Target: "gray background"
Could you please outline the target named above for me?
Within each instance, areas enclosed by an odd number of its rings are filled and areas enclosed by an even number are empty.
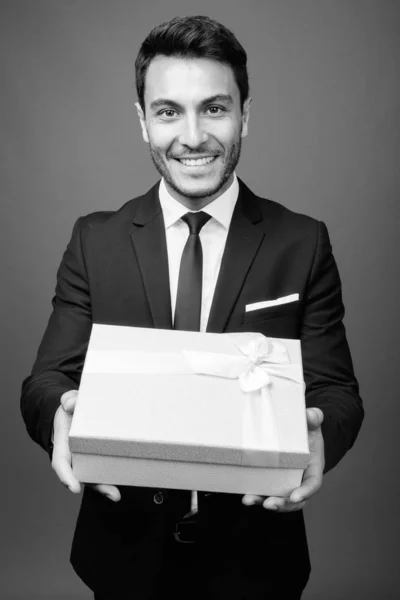
[[[208,14],[234,30],[248,52],[253,100],[250,127],[238,173],[256,192],[327,222],[343,282],[347,330],[367,415],[355,448],[325,480],[323,489],[305,508],[313,572],[304,600],[392,599],[400,597],[397,539],[399,535],[398,498],[398,344],[399,266],[397,250],[400,177],[399,103],[400,3],[391,1],[323,0],[218,1],[38,0],[0,0],[1,112],[1,307],[2,397],[0,518],[1,522],[0,598],[85,600],[92,596],[69,567],[69,549],[80,500],[59,485],[45,454],[28,439],[19,411],[20,382],[29,371],[49,315],[56,271],[76,217],[97,209],[115,209],[129,199],[146,191],[157,179],[141,136],[134,108],[133,63],[140,43],[153,26],[176,15]]]

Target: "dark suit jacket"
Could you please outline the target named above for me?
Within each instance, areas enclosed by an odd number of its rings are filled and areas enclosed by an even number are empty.
[[[301,338],[307,405],[321,408],[324,414],[323,433],[325,443],[326,471],[334,467],[354,442],[363,419],[363,411],[342,321],[344,311],[341,295],[341,285],[325,225],[309,217],[295,213],[274,202],[256,197],[240,180],[240,193],[231,223],[209,319],[207,332],[255,331],[274,337]],[[21,406],[28,432],[34,440],[51,453],[51,433],[53,418],[63,392],[78,388],[92,323],[165,328],[172,328],[166,242],[157,184],[144,196],[132,200],[115,212],[100,212],[78,219],[60,267],[52,313],[31,374],[23,383]],[[91,589],[126,581],[134,575],[137,583],[157,571],[162,561],[163,540],[172,523],[187,511],[190,492],[165,490],[163,505],[153,503],[154,490],[144,488],[122,488],[122,501],[115,504],[89,489],[85,489],[72,550],[72,564]],[[221,553],[250,576],[268,578],[266,564],[276,570],[283,560],[291,565],[292,576],[307,581],[309,565],[302,513],[275,514],[258,507],[242,507],[240,495],[213,494],[208,500],[201,498],[200,509],[205,530],[212,531],[209,570],[213,569],[212,551]],[[299,292],[300,301],[246,313],[244,305]],[[246,563],[243,547],[260,543],[265,549],[262,562],[256,560]]]

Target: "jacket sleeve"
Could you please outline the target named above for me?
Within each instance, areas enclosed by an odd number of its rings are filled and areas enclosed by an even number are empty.
[[[57,283],[55,295],[52,301],[53,309],[30,376],[25,379],[22,385],[21,410],[28,432],[32,439],[43,447],[51,456],[52,450],[51,440],[54,415],[59,406],[62,394],[72,389],[78,389],[91,330],[92,323],[90,294],[81,243],[80,218],[74,227],[71,239],[65,252],[57,274]]]
[[[306,386],[306,403],[308,407],[319,407],[325,416],[322,426],[325,448],[325,473],[334,467],[352,446],[360,429],[364,414],[357,381],[354,375],[352,361],[343,324],[344,310],[342,299],[341,283],[337,267],[334,259],[327,229],[324,223],[319,222],[314,262],[310,274],[305,301],[301,335],[304,375]]]

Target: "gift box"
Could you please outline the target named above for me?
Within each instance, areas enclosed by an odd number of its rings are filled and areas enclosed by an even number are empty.
[[[93,324],[69,438],[74,473],[81,482],[266,495],[286,495],[300,484],[309,456],[300,342],[295,340],[268,338],[258,333],[239,333],[219,334],[139,328]]]

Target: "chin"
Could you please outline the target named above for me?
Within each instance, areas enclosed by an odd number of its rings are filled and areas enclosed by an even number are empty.
[[[190,198],[204,198],[216,194],[221,188],[225,182],[223,178],[219,177],[213,180],[205,182],[193,182],[192,185],[184,182],[178,181],[175,179],[169,182],[172,188],[181,195]]]
[[[221,186],[220,185],[208,186],[190,186],[186,187],[178,185],[175,185],[174,188],[180,195],[190,198],[198,198],[198,199],[207,197],[216,194],[219,190]]]

